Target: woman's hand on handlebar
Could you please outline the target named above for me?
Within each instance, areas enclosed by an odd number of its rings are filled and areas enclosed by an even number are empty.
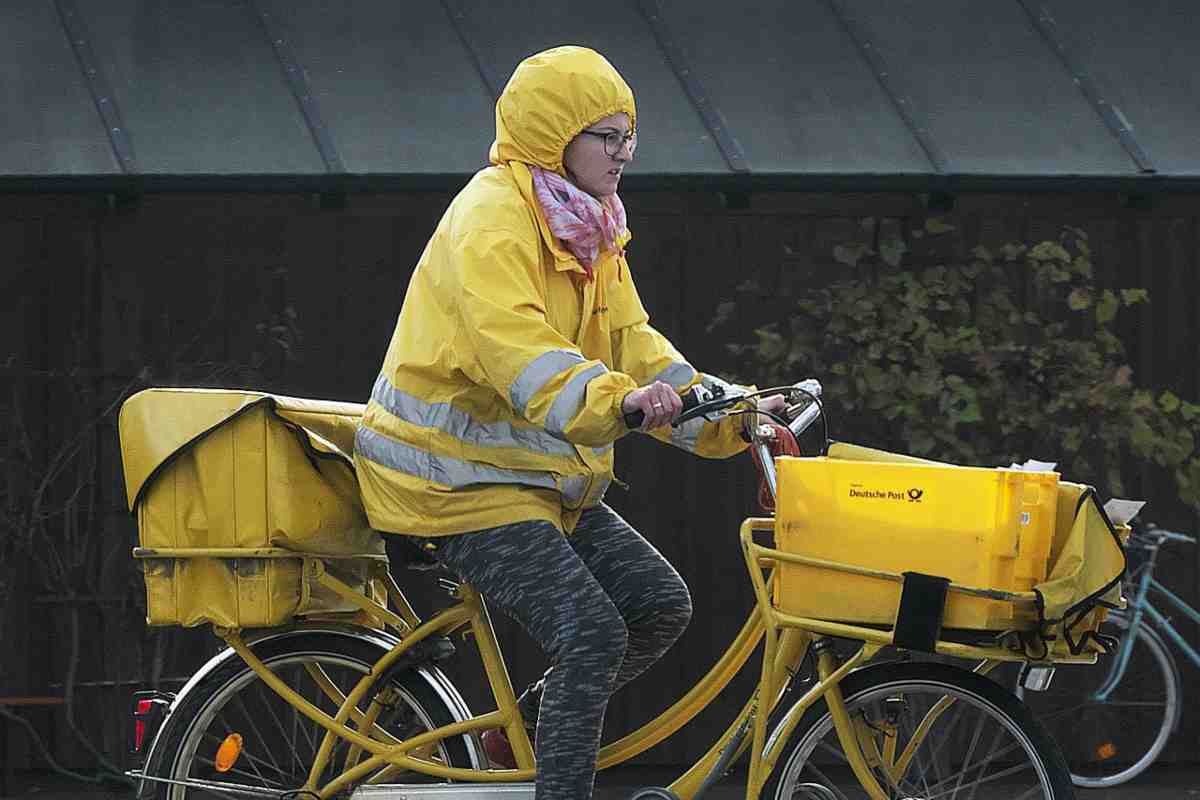
[[[682,399],[670,384],[661,381],[657,381],[627,394],[621,404],[622,413],[628,415],[641,411],[645,418],[638,430],[645,432],[671,423],[679,414],[683,407]]]
[[[782,394],[776,394],[765,397],[757,398],[756,401],[758,410],[775,414],[780,416],[784,416],[788,406],[787,398]]]
[[[754,398],[754,402],[758,410],[780,416],[785,416],[788,406],[787,399],[782,393],[765,397]],[[747,413],[742,416],[743,424],[743,439],[750,442],[752,433],[756,430],[756,426],[769,419],[754,413]]]

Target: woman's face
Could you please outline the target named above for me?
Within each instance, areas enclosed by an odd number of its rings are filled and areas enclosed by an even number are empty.
[[[567,176],[578,188],[599,199],[616,193],[623,169],[633,157],[634,141],[624,138],[630,134],[630,121],[627,113],[619,112],[596,121],[575,137],[567,146],[564,152],[563,161]],[[615,134],[623,140],[613,156],[606,149],[605,134]]]

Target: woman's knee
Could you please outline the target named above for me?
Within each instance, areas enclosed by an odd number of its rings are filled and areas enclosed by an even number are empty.
[[[681,622],[681,627],[686,627],[689,623],[693,615],[693,606],[692,599],[686,585],[682,585],[678,593],[672,597],[668,607],[667,613],[673,616]]]
[[[564,621],[557,654],[553,654],[557,663],[574,660],[586,660],[592,667],[611,667],[614,671],[623,661],[628,644],[629,634],[626,624],[617,610],[611,603],[597,603],[585,612],[575,615],[573,619]]]
[[[654,619],[655,627],[661,631],[673,633],[675,639],[686,629],[693,615],[693,606],[691,597],[686,585],[681,583],[671,591],[666,593],[660,598]]]

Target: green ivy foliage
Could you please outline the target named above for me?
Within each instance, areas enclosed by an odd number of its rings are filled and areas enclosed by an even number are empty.
[[[845,267],[845,277],[819,287],[793,288],[746,283],[739,287],[734,301],[721,304],[710,330],[740,341],[727,347],[739,363],[737,379],[780,384],[811,376],[823,381],[835,438],[954,463],[995,466],[1032,458],[1057,462],[1064,478],[1096,485],[1109,495],[1123,495],[1128,470],[1151,464],[1173,476],[1181,501],[1200,509],[1200,453],[1197,449],[1200,405],[1170,393],[1137,386],[1123,344],[1113,329],[1121,311],[1150,300],[1143,288],[1109,289],[1097,285],[1086,232],[1066,226],[1057,241],[974,248],[963,262],[918,268],[905,266],[906,243],[899,238],[834,247],[833,257]],[[938,235],[954,228],[934,220],[921,234]],[[752,318],[762,327],[739,329],[738,320]]]

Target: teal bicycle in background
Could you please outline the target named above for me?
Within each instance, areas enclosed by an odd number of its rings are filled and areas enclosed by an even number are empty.
[[[1131,565],[1125,582],[1126,610],[1112,612],[1100,630],[1118,637],[1121,644],[1092,667],[1060,665],[1049,689],[1039,692],[1024,691],[1018,684],[1017,693],[1049,730],[1069,762],[1073,782],[1080,787],[1099,788],[1122,784],[1146,770],[1159,756],[1171,734],[1178,728],[1182,706],[1182,682],[1179,668],[1163,636],[1170,640],[1200,668],[1200,652],[1183,637],[1163,612],[1151,602],[1151,596],[1160,597],[1194,622],[1200,623],[1200,613],[1153,577],[1159,553],[1166,543],[1177,542],[1196,544],[1196,538],[1149,525],[1134,531],[1125,547],[1129,555],[1142,554],[1139,565]]]

